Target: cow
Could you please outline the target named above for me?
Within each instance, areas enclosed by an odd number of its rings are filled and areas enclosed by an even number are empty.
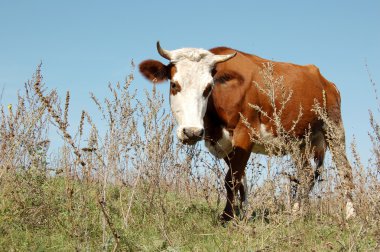
[[[273,64],[273,71],[276,76],[283,76],[285,88],[292,91],[292,97],[288,102],[286,112],[281,118],[281,122],[285,130],[292,128],[292,134],[296,137],[301,139],[305,137],[305,132],[310,131],[310,141],[314,151],[314,157],[317,171],[322,164],[327,148],[339,155],[333,155],[346,199],[346,219],[355,215],[351,193],[353,186],[352,169],[346,157],[345,148],[339,150],[329,144],[325,123],[312,108],[315,103],[325,104],[325,110],[329,118],[341,131],[338,141],[345,147],[345,143],[340,104],[341,100],[339,92],[334,84],[323,77],[317,67],[313,65],[307,65],[303,66],[290,63],[276,62],[237,50],[225,47],[218,47],[208,50],[196,48],[183,48],[175,50],[164,50],[157,41],[157,51],[164,58],[170,61],[167,65],[155,60],[145,60],[139,66],[140,73],[153,83],[160,83],[169,80],[170,84],[170,106],[178,125],[176,132],[177,137],[182,144],[192,145],[204,139],[206,148],[217,158],[224,159],[229,168],[225,176],[226,200],[226,205],[220,216],[222,221],[228,221],[235,217],[235,208],[237,204],[237,192],[240,196],[240,204],[246,201],[246,189],[244,185],[245,169],[251,153],[266,153],[265,148],[251,139],[253,130],[263,136],[276,138],[274,122],[267,117],[273,114],[273,107],[267,97],[261,92],[257,84],[263,81],[262,72],[264,65],[269,62]],[[313,188],[315,176],[310,181],[307,193]],[[251,104],[257,105],[261,111],[252,108]],[[302,116],[298,119],[300,107],[302,107]],[[297,119],[297,125],[293,124]]]

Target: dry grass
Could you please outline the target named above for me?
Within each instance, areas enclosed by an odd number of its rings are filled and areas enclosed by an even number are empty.
[[[322,175],[322,181],[318,182],[310,197],[310,206],[306,215],[299,216],[291,213],[293,183],[287,175],[296,175],[298,166],[309,156],[299,154],[299,143],[277,121],[280,134],[279,143],[262,141],[274,154],[266,158],[253,154],[247,169],[249,189],[249,202],[246,218],[233,220],[226,228],[221,226],[217,219],[225,198],[223,179],[226,167],[219,160],[215,160],[202,146],[186,147],[177,143],[173,136],[174,119],[164,110],[163,96],[154,89],[146,94],[143,102],[132,89],[133,73],[122,84],[108,85],[109,97],[102,102],[92,93],[91,98],[106,126],[100,130],[94,122],[95,116],[83,110],[77,130],[69,124],[70,92],[62,103],[55,91],[48,91],[43,83],[39,67],[35,75],[18,98],[18,103],[11,106],[1,105],[0,141],[0,247],[2,251],[57,250],[80,251],[84,250],[127,251],[143,250],[248,251],[361,251],[378,250],[380,245],[380,181],[379,177],[380,149],[380,127],[371,111],[370,117],[373,158],[366,167],[362,164],[354,141],[351,145],[355,183],[354,200],[358,217],[347,222],[344,218],[344,202],[336,186],[339,182],[335,165],[327,159]],[[56,154],[49,152],[49,129],[57,126],[65,142]],[[284,148],[292,150],[291,155],[280,157],[274,155]],[[282,92],[283,107],[291,98],[291,92]],[[272,79],[268,76],[267,87],[276,82],[281,89],[281,79]],[[276,114],[280,117],[283,110],[280,106]]]

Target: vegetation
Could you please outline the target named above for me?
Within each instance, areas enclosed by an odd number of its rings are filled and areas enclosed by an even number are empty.
[[[294,185],[288,175],[295,172],[294,162],[289,156],[281,157],[252,155],[247,171],[249,190],[249,204],[240,216],[224,226],[217,220],[225,202],[224,182],[225,168],[223,163],[215,159],[199,145],[189,147],[176,143],[172,133],[174,126],[173,120],[163,107],[163,97],[153,88],[152,92],[146,92],[145,101],[141,101],[131,89],[132,73],[123,84],[109,85],[109,98],[101,101],[91,93],[91,97],[107,127],[100,128],[88,112],[83,111],[76,131],[69,123],[70,92],[66,96],[63,104],[55,91],[49,91],[43,83],[39,67],[35,75],[25,86],[24,93],[19,95],[17,104],[0,106],[0,251],[221,251],[375,251],[380,249],[380,125],[375,119],[378,112],[370,113],[369,121],[373,131],[369,133],[372,144],[373,159],[364,167],[357,152],[355,143],[351,143],[352,161],[355,177],[354,199],[357,216],[346,222],[344,215],[344,200],[341,196],[336,168],[329,159],[325,163],[322,177],[311,194],[308,210],[298,214],[292,211],[292,189]],[[56,154],[49,152],[49,130],[53,127],[58,128],[65,143]],[[291,148],[287,137],[284,148]]]

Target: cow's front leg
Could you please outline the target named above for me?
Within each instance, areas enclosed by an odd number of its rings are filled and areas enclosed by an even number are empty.
[[[235,216],[235,212],[234,210],[237,205],[235,201],[236,195],[239,190],[240,197],[240,208],[245,200],[246,202],[246,192],[244,186],[244,181],[241,180],[245,177],[245,168],[251,152],[247,150],[240,147],[235,147],[233,151],[224,159],[229,167],[229,169],[225,177],[225,185],[227,193],[227,200],[225,208],[221,216],[221,220],[227,221],[231,220]]]

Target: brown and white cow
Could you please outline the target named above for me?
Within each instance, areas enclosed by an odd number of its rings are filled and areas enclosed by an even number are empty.
[[[252,152],[264,152],[262,146],[256,146],[250,138],[249,134],[250,130],[243,121],[244,117],[254,130],[264,136],[273,135],[274,123],[249,105],[254,103],[270,116],[273,112],[273,108],[268,100],[255,84],[262,81],[261,71],[264,63],[273,61],[225,47],[219,47],[208,50],[193,48],[186,48],[170,51],[161,48],[157,41],[157,49],[160,55],[170,61],[167,65],[155,60],[147,60],[141,63],[139,67],[140,72],[153,83],[158,83],[170,80],[170,101],[171,109],[178,124],[177,133],[178,139],[185,144],[194,144],[204,138],[206,146],[212,154],[219,158],[224,158],[229,167],[225,180],[225,184],[227,192],[227,202],[221,217],[225,220],[229,220],[234,216],[235,194],[239,192],[241,201],[245,201],[245,193],[243,179],[247,162]],[[293,131],[296,137],[302,138],[307,130],[311,128],[311,144],[313,145],[317,166],[322,165],[327,145],[330,149],[334,146],[328,146],[327,138],[323,123],[312,109],[313,104],[317,101],[322,104],[324,92],[326,101],[326,110],[330,119],[343,130],[340,105],[340,95],[334,84],[325,79],[314,65],[301,66],[289,63],[273,62],[275,75],[284,77],[286,89],[292,90],[292,97],[288,103],[285,117],[281,119],[284,129],[289,130],[298,116],[300,105],[303,109],[303,114]],[[346,214],[347,218],[355,214],[351,198],[350,191],[353,187],[351,168],[344,151],[336,163],[342,183],[347,195]],[[344,133],[339,140],[344,144]]]

